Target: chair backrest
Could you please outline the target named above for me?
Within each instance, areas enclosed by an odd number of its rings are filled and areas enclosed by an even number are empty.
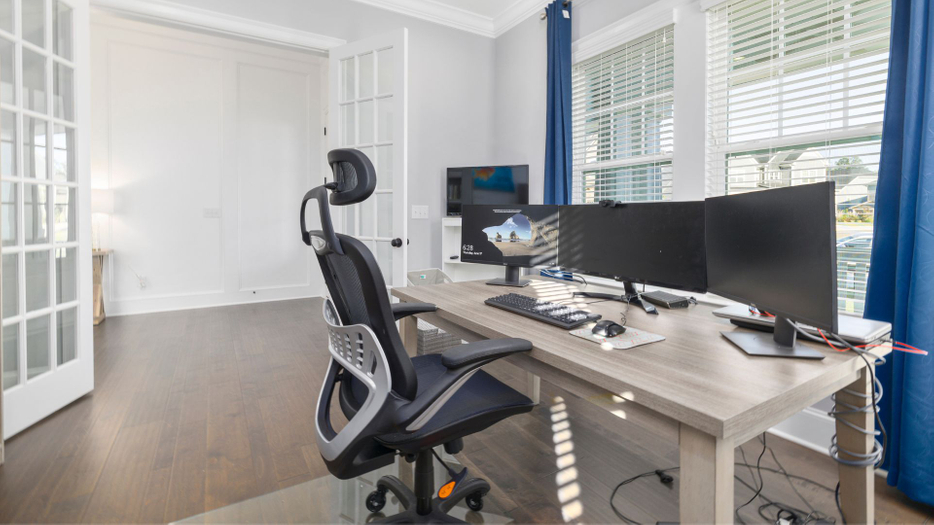
[[[344,325],[366,325],[371,329],[385,352],[391,376],[393,392],[405,399],[414,399],[417,391],[417,378],[414,367],[404,347],[395,323],[387,290],[382,274],[373,255],[363,243],[349,236],[334,233],[328,204],[323,197],[330,191],[328,202],[340,206],[363,202],[373,193],[376,185],[376,171],[367,156],[356,149],[337,149],[329,152],[328,157],[334,176],[333,182],[309,191],[303,202],[301,216],[303,235],[306,243],[314,247],[332,301]],[[304,224],[306,202],[312,198],[318,201],[322,230],[307,233]]]
[[[376,183],[375,169],[369,159],[359,150],[339,149],[329,152],[328,157],[335,181],[310,190],[303,199],[300,218],[302,237],[305,243],[314,248],[330,295],[325,305],[324,317],[328,325],[328,347],[331,359],[318,402],[316,422],[320,452],[330,472],[338,478],[347,479],[391,463],[395,452],[380,445],[374,437],[394,430],[391,421],[398,400],[414,400],[417,392],[417,375],[396,327],[386,286],[376,260],[366,246],[355,238],[334,232],[329,205],[341,206],[363,202],[373,193]],[[330,410],[332,395],[340,383],[340,406],[349,423],[337,433],[331,425]],[[305,224],[305,208],[310,199],[318,202],[321,230],[307,231]]]

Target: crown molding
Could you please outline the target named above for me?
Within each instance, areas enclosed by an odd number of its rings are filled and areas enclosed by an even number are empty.
[[[489,17],[432,0],[353,0],[361,3],[480,35],[491,38],[498,37],[525,20],[540,13],[552,0],[515,0],[503,11],[494,17]],[[575,0],[573,5],[580,5],[589,0]]]
[[[249,40],[324,53],[334,47],[345,44],[346,40],[277,25],[260,22],[253,20],[204,9],[191,7],[162,0],[91,0],[91,6],[107,11],[145,20],[175,24],[215,33],[234,36]]]
[[[354,0],[354,1],[375,7],[446,26],[491,38],[495,37],[493,18],[485,16],[466,10],[431,0]]]
[[[592,57],[669,25],[677,23],[678,17],[678,10],[696,0],[660,0],[590,35],[578,39],[572,42],[572,62],[576,63]]]
[[[493,22],[494,28],[494,37],[498,37],[525,20],[534,15],[544,10],[550,4],[552,0],[518,0],[513,3],[505,10],[495,17]]]

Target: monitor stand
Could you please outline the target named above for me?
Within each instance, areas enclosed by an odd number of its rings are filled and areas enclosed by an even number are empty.
[[[774,331],[772,335],[762,332],[745,332],[741,331],[721,332],[729,341],[749,355],[758,356],[784,357],[810,359],[823,359],[824,355],[811,348],[796,344],[797,333],[795,329],[787,319],[776,315]]]
[[[519,266],[505,265],[505,278],[492,280],[485,283],[488,285],[502,286],[519,287],[524,287],[528,285],[530,281],[520,279],[521,271],[521,267]]]
[[[648,314],[658,315],[658,311],[656,307],[642,298],[640,293],[636,291],[635,287],[631,281],[623,281],[624,285],[624,294],[622,295],[622,299],[631,305],[641,306]]]

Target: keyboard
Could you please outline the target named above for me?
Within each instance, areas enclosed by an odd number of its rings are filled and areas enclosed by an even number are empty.
[[[510,293],[486,299],[485,304],[492,306],[565,329],[570,330],[583,324],[599,320],[601,316],[568,306],[514,293]]]

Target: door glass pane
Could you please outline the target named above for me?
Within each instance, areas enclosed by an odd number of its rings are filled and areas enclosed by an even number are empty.
[[[56,330],[57,328],[57,364],[61,365],[74,359],[76,355],[76,308],[71,308],[57,312]]]
[[[55,54],[69,60],[72,60],[72,8],[60,1],[55,0],[54,4],[53,21],[54,28],[53,39],[53,50]]]
[[[76,221],[75,216],[76,192],[76,188],[56,186],[54,190],[55,194],[54,211],[54,225],[55,231],[54,238],[55,242],[71,242],[76,240]]]
[[[4,254],[2,257],[2,315],[4,319],[14,316],[19,314],[19,293],[18,254]]]
[[[16,143],[16,115],[8,111],[2,111],[0,114],[0,175],[10,177],[17,176],[16,167],[17,152]]]
[[[377,160],[375,164],[377,175],[377,189],[392,189],[393,181],[393,153],[392,146],[379,146],[376,148],[377,154]]]
[[[0,214],[0,222],[2,222],[2,246],[12,246],[17,244],[18,225],[17,202],[18,196],[16,183],[8,182],[2,182],[2,192],[2,214]]]
[[[26,351],[27,357],[27,379],[31,379],[49,370],[50,366],[49,352],[50,348],[50,315],[45,315],[40,317],[28,320],[26,323],[27,329],[27,347]]]
[[[340,64],[342,89],[341,94],[341,101],[348,101],[356,99],[355,95],[356,77],[353,57],[347,59],[341,60]]]
[[[362,144],[374,143],[374,136],[375,132],[374,127],[374,103],[371,99],[370,101],[362,102],[358,103],[359,117],[359,143]]]
[[[344,233],[353,236],[357,235],[356,228],[356,212],[358,205],[353,205],[345,207],[344,224]]]
[[[73,78],[74,74],[73,69],[67,66],[56,62],[53,69],[53,91],[54,113],[55,117],[70,121],[74,121],[74,89]]]
[[[0,29],[12,34],[14,30],[13,17],[14,17],[13,10],[13,0],[0,0]]]
[[[394,66],[394,55],[393,48],[389,48],[384,50],[379,51],[377,55],[378,59],[378,94],[388,94],[392,92],[392,85]]]
[[[58,248],[55,250],[56,256],[56,304],[62,304],[76,300],[77,280],[77,248]]]
[[[26,108],[41,113],[46,113],[47,109],[46,92],[47,94],[46,79],[46,58],[24,47],[22,51],[23,69],[22,75],[24,104]]]
[[[75,182],[75,163],[74,159],[75,153],[75,130],[71,128],[61,125],[55,125],[53,139],[53,180],[57,182]]]
[[[357,148],[366,155],[375,166],[376,161],[375,160],[375,154],[374,149],[371,145],[367,147],[363,147]]]
[[[347,104],[349,105],[340,106],[341,128],[341,146],[351,146],[356,144],[354,104]]]
[[[23,120],[25,133],[24,136],[24,151],[25,155],[24,176],[29,178],[48,179],[47,160],[47,124],[45,121],[24,115]]]
[[[375,217],[375,200],[371,198],[361,202],[360,215],[360,236],[372,237],[374,235]]]
[[[25,252],[25,277],[26,313],[37,310],[49,307],[49,287],[50,283],[49,266],[49,252],[44,250],[35,252]]]
[[[15,45],[10,41],[0,37],[0,101],[6,104],[14,104],[14,88],[16,76],[15,71]]]
[[[22,35],[25,40],[40,47],[45,47],[45,0],[22,0]]]
[[[393,105],[394,99],[390,97],[377,100],[378,108],[378,136],[377,140],[380,142],[388,142],[393,140],[393,121],[394,117],[393,113],[394,109]]]
[[[377,261],[383,275],[384,280],[387,285],[392,285],[392,276],[393,268],[392,251],[393,249],[389,241],[378,241],[377,246],[376,255]]]
[[[20,326],[19,323],[8,326],[2,328],[3,351],[2,355],[3,389],[5,390],[20,383],[19,372],[19,330]]]
[[[49,243],[49,210],[48,187],[44,185],[32,184],[25,184],[24,189],[24,227],[25,233],[25,245]]]
[[[377,228],[377,235],[380,237],[392,237],[392,232],[393,221],[392,212],[392,204],[393,194],[377,194],[376,199],[378,219]]]
[[[359,98],[367,98],[374,96],[375,84],[374,57],[373,52],[358,56],[359,72]]]

